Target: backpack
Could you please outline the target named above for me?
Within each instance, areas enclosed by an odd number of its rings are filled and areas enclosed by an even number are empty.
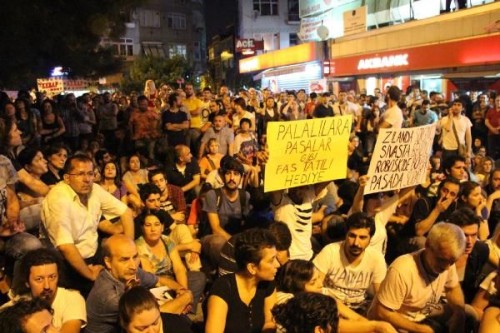
[[[207,213],[204,211],[202,211],[198,229],[198,238],[202,238],[204,236],[212,234],[212,230],[209,222]],[[242,189],[238,189],[240,202],[241,212],[242,216],[240,222],[239,220],[239,224],[240,230],[244,226],[245,220],[246,198],[246,191]],[[221,188],[217,188],[210,191],[214,191],[216,196],[217,210],[218,212],[222,204],[222,197],[223,193]],[[231,234],[237,232],[237,230],[229,230],[225,228],[226,231]],[[230,222],[226,227],[230,225],[230,224],[234,226],[235,223]]]

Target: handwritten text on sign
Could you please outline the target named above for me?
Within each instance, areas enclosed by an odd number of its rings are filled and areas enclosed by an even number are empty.
[[[368,171],[369,181],[365,188],[364,194],[367,194],[392,190],[403,188],[420,184],[425,180],[426,172],[435,132],[435,124],[420,127],[403,129],[381,129],[379,133]]]
[[[282,122],[269,122],[267,129],[267,141],[269,149],[269,159],[266,165],[265,180],[265,192],[322,182],[346,177],[347,167],[347,154],[348,143],[352,122],[352,116],[343,116],[341,117],[331,117],[316,119]]]

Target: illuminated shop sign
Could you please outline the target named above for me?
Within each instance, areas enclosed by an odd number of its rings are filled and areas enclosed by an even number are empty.
[[[380,57],[376,57],[364,59],[359,60],[357,70],[369,69],[386,68],[402,66],[409,66],[408,58],[408,54],[399,54],[397,55],[392,55]]]

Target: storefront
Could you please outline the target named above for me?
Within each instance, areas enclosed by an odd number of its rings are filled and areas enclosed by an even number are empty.
[[[490,34],[490,35],[455,41],[438,43],[381,52],[342,57],[331,59],[327,62],[328,68],[325,72],[330,80],[337,81],[334,87],[342,89],[342,85],[347,86],[355,86],[357,90],[366,89],[368,94],[373,93],[373,88],[383,88],[389,85],[396,85],[405,91],[409,85],[415,84],[428,91],[440,91],[446,93],[446,96],[451,96],[451,92],[459,89],[474,88],[469,90],[498,90],[500,79],[500,34]]]
[[[274,92],[278,92],[288,90],[308,89],[311,81],[323,78],[322,63],[323,52],[322,43],[310,42],[284,49],[278,50],[247,58],[241,59],[239,63],[239,69],[240,73],[251,73],[255,72],[254,80],[261,80],[261,88],[268,88]]]

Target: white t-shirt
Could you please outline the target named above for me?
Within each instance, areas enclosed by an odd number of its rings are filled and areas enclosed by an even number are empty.
[[[84,299],[79,292],[74,290],[70,290],[63,288],[59,287],[57,291],[56,297],[52,303],[52,307],[54,311],[53,323],[56,328],[61,328],[64,323],[73,320],[82,320],[82,327],[86,326],[87,320],[86,305]]]
[[[311,240],[312,232],[312,203],[315,197],[314,189],[309,188],[303,200],[303,204],[297,205],[289,198],[287,194],[283,193],[280,203],[276,206],[273,205],[275,221],[280,221],[286,223],[290,230],[292,237],[291,245],[289,249],[290,253],[290,259],[297,259],[310,260],[313,255]]]
[[[345,255],[344,248],[344,242],[339,242],[330,244],[324,247],[318,255],[314,258],[313,263],[319,271],[325,274],[324,286],[331,289],[334,297],[349,306],[353,307],[364,302],[368,288],[374,283],[381,283],[385,277],[387,270],[385,260],[381,252],[369,247],[366,249],[360,263],[356,266],[352,266],[348,261]]]
[[[426,318],[432,311],[438,307],[440,298],[446,288],[453,288],[459,285],[458,277],[455,265],[453,265],[446,271],[438,275],[436,279],[430,281],[422,265],[421,258],[421,253],[425,250],[421,250],[416,252],[404,255],[397,258],[391,265],[388,270],[386,278],[384,279],[376,296],[376,300],[386,307],[401,314],[408,319],[412,321],[418,322]],[[377,319],[371,307],[367,316],[371,319]]]
[[[398,129],[402,127],[403,120],[403,116],[402,111],[397,105],[392,106],[394,107],[389,108],[383,113],[382,117],[382,121],[384,121],[388,123],[394,128]]]
[[[386,200],[379,209],[379,210],[374,217],[376,228],[374,235],[371,238],[369,247],[378,251],[383,254],[385,254],[387,245],[387,235],[386,226],[388,222],[390,217],[395,213],[398,205],[399,199],[399,195],[396,194]]]
[[[443,126],[449,122],[449,116],[447,116],[442,118],[438,123],[438,128],[442,128],[442,147],[447,150],[458,150],[458,144],[452,127],[451,125],[449,131]],[[453,118],[453,122],[455,126],[460,143],[461,144],[465,144],[465,138],[467,130],[472,127],[472,124],[468,117],[464,116],[460,116],[459,118]]]

